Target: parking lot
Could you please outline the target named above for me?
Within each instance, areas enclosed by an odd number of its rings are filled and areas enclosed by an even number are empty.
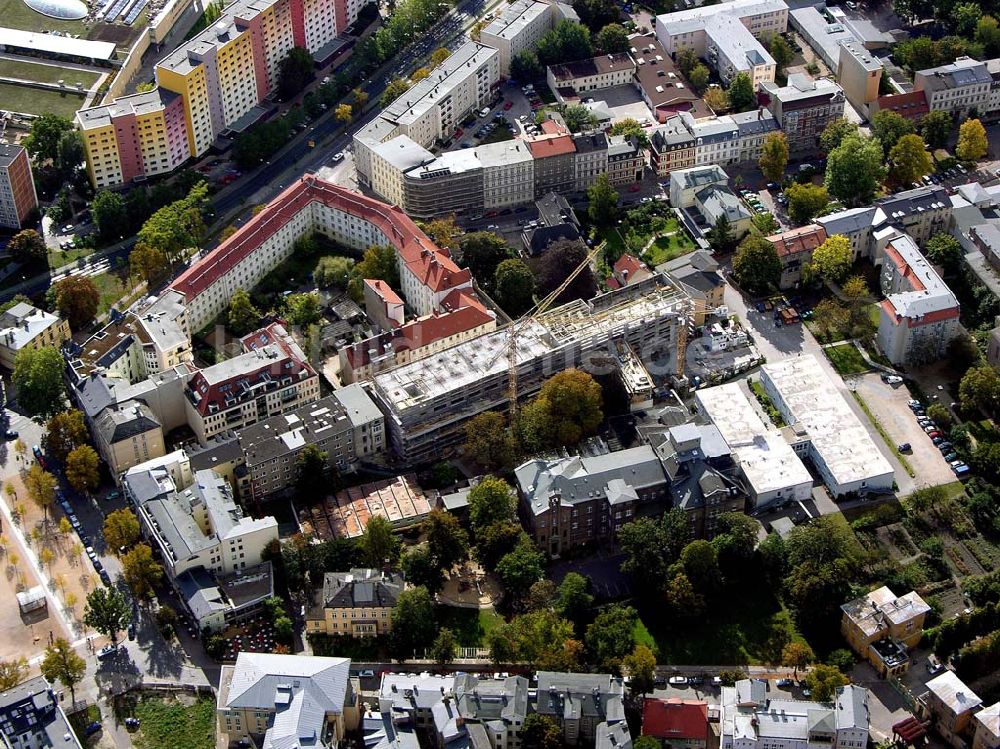
[[[937,485],[955,481],[955,475],[941,453],[918,423],[916,417],[907,404],[911,397],[909,392],[903,385],[891,386],[883,382],[878,374],[872,373],[856,377],[856,389],[885,431],[896,444],[910,443],[912,452],[905,453],[907,461],[915,468],[919,468],[920,484]]]

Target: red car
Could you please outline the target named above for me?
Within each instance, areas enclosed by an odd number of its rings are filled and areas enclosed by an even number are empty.
[[[934,438],[943,436],[937,431],[933,431],[929,433],[928,432],[928,437],[933,440]]]
[[[461,138],[464,133],[463,129],[459,128],[455,130],[454,137],[455,138]]]
[[[513,107],[513,102],[509,100],[508,100],[504,102],[503,107],[504,110],[509,110]]]

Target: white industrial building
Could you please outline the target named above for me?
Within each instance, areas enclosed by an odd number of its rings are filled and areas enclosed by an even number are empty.
[[[774,503],[806,500],[811,497],[813,479],[793,449],[775,427],[765,423],[755,408],[747,393],[738,383],[733,382],[697,391],[695,397],[697,409],[714,424],[731,450],[749,486],[752,504],[758,508]]]
[[[850,493],[866,493],[892,490],[894,479],[893,469],[855,413],[812,355],[803,355],[766,365],[761,369],[760,383],[787,423],[799,426],[805,434],[808,455],[833,496],[837,497]]]

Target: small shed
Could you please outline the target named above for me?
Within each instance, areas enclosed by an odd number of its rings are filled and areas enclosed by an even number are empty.
[[[47,607],[47,600],[43,586],[36,586],[27,590],[19,592],[16,594],[21,614],[45,608]]]

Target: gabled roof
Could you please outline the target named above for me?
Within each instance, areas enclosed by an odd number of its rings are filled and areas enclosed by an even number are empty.
[[[695,740],[708,741],[708,707],[706,702],[694,700],[683,700],[677,697],[668,699],[646,698],[643,709],[642,734],[668,741],[675,740]]]

